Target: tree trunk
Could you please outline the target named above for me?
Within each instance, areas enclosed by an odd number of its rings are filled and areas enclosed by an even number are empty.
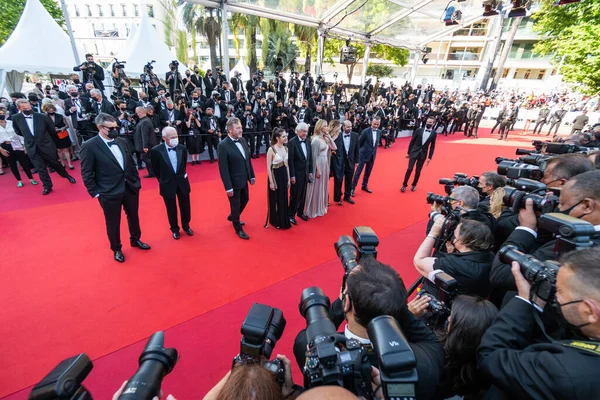
[[[312,46],[311,44],[307,42],[306,52],[305,65],[305,71],[310,71],[311,67]]]
[[[503,73],[504,65],[507,59],[512,46],[519,26],[522,19],[522,17],[517,17],[513,19],[513,24],[509,32],[506,40],[504,46],[498,65],[497,70],[489,90],[494,90],[497,86],[501,78]]]
[[[216,37],[213,37],[212,40],[209,40],[210,55],[210,59],[211,69],[214,73],[216,72],[217,60],[217,43]]]
[[[250,75],[251,76],[256,72],[257,68],[256,42],[256,25],[251,28],[245,28],[245,40],[246,54]]]
[[[484,64],[484,70],[482,80],[480,84],[480,90],[486,91],[493,68],[493,65],[497,56],[500,45],[503,27],[504,19],[504,14],[500,13],[495,19],[492,28],[492,39],[489,46],[489,53],[486,61]]]

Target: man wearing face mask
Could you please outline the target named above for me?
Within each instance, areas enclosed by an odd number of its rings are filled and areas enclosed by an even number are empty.
[[[433,128],[435,121],[435,117],[428,117],[426,121],[425,127],[416,129],[411,138],[406,156],[409,160],[408,167],[406,172],[401,190],[401,192],[405,192],[411,175],[416,163],[416,171],[414,176],[411,190],[412,192],[416,191],[416,187],[424,164],[429,165],[434,153],[437,133],[433,130]]]
[[[587,221],[595,226],[596,231],[600,231],[600,170],[591,170],[591,171],[580,174],[567,181],[562,188],[557,212]],[[538,235],[537,228],[537,220],[532,200],[528,199],[526,203],[526,208],[521,210],[518,215],[519,225],[503,244],[515,246],[519,250],[542,261],[552,260],[556,258],[554,250],[556,243],[556,239],[551,240],[542,245],[534,251]],[[511,272],[511,266],[505,263],[497,256],[494,261],[490,275],[490,281],[496,288],[512,291],[517,289],[514,278]],[[590,239],[600,245],[600,234]]]
[[[187,151],[185,147],[179,144],[177,132],[174,127],[165,127],[162,131],[162,136],[164,143],[156,146],[151,150],[151,157],[152,169],[159,183],[160,194],[163,198],[167,210],[167,214],[173,239],[178,240],[180,237],[180,228],[178,224],[177,209],[177,202],[179,203],[179,207],[181,219],[181,224],[184,231],[188,236],[193,236],[194,233],[189,225],[191,217],[190,200],[190,196],[191,188],[186,171],[187,157]]]
[[[141,156],[142,160],[146,166],[148,173],[144,178],[150,178],[154,176],[151,166],[150,154],[149,152],[157,143],[157,139],[155,133],[155,129],[152,121],[147,114],[147,110],[143,107],[136,107],[136,113],[139,119],[135,129],[134,136],[135,149]]]
[[[140,241],[141,233],[138,214],[139,204],[139,193],[141,185],[138,173],[133,162],[132,155],[125,140],[118,137],[117,122],[113,116],[101,113],[94,119],[100,134],[85,142],[81,150],[81,168],[82,178],[90,196],[98,199],[104,213],[107,233],[115,261],[121,263],[125,261],[120,238],[120,225],[122,209],[126,212],[130,235],[130,246],[149,251],[150,246]]]
[[[217,84],[216,80],[213,76],[212,70],[208,69],[204,78],[203,79],[204,84],[206,93],[212,93],[217,86]]]
[[[556,281],[556,308],[561,319],[574,331],[579,333],[583,340],[561,340],[549,342],[540,335],[535,335],[536,329],[535,313],[544,314],[545,302],[533,296],[534,305],[530,303],[532,292],[531,285],[524,277],[518,263],[513,263],[512,270],[518,291],[518,297],[513,297],[500,312],[482,337],[478,352],[478,364],[480,372],[492,385],[485,398],[540,399],[598,399],[600,391],[597,382],[597,376],[600,365],[600,356],[597,350],[600,346],[600,247],[569,252],[561,259]],[[586,200],[585,209],[593,203]],[[599,207],[598,200],[594,200],[595,208]]]
[[[98,89],[92,89],[90,92],[91,101],[88,106],[88,112],[97,115],[101,113],[105,113],[111,115],[116,111],[114,105],[102,96],[102,92]]]

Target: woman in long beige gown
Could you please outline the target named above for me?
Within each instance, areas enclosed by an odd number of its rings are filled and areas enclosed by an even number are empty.
[[[309,218],[313,218],[327,214],[329,174],[330,176],[330,159],[331,151],[335,151],[337,148],[331,136],[329,135],[327,121],[321,119],[317,121],[311,141],[313,164],[315,167],[315,178],[312,183],[308,183],[305,213]]]

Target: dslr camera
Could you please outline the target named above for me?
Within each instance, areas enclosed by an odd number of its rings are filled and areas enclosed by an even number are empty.
[[[247,315],[242,325],[241,329],[242,337],[240,347],[240,352],[233,360],[232,368],[239,364],[258,363],[274,374],[278,382],[283,385],[285,381],[285,368],[283,362],[278,359],[269,360],[277,342],[281,337],[286,325],[286,321],[281,310],[279,309],[258,303],[254,303]]]
[[[435,290],[421,289],[418,294],[419,297],[426,295],[431,299],[428,308],[428,313],[424,318],[427,325],[433,329],[442,328],[450,315],[451,311],[451,303],[456,295],[457,293],[457,282],[453,277],[448,274],[443,272],[438,272],[434,278]]]
[[[380,241],[372,228],[365,226],[358,226],[353,229],[352,237],[348,236],[341,236],[335,244],[334,242],[334,248],[341,262],[345,272],[343,278],[342,287],[344,287],[348,276],[352,270],[357,266],[362,258],[370,256],[377,258],[377,247]]]
[[[458,172],[454,174],[453,178],[442,178],[439,180],[439,184],[444,184],[445,192],[449,195],[451,194],[455,186],[471,186],[479,191],[478,184],[479,186],[479,176],[474,176],[469,178],[467,174]]]

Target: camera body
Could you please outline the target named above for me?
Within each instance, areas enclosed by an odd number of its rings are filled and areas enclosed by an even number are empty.
[[[377,257],[377,248],[379,240],[375,232],[370,227],[364,226],[358,226],[353,229],[353,234],[352,238],[348,236],[341,236],[334,246],[336,253],[340,259],[345,272],[343,278],[342,287],[344,287],[348,275],[358,264],[363,257],[370,256]]]
[[[453,277],[448,274],[443,272],[438,272],[434,278],[434,284],[436,289],[434,293],[425,289],[421,289],[418,295],[421,296],[427,295],[430,299],[428,310],[429,314],[426,319],[426,324],[432,328],[442,328],[450,315],[451,311],[451,304],[457,293],[457,282]]]
[[[498,174],[506,176],[508,178],[515,179],[524,178],[537,180],[541,180],[544,173],[543,169],[536,165],[532,165],[528,164],[518,161],[513,161],[503,160],[498,163],[497,172]]]
[[[524,209],[526,205],[526,199],[532,199],[534,210],[543,214],[553,212],[556,208],[558,206],[559,200],[558,196],[552,194],[552,195],[547,196],[529,193],[526,191],[519,190],[512,187],[506,186],[505,189],[505,194],[503,198],[504,207],[510,207],[513,212],[518,213],[520,209]],[[523,181],[522,179],[517,181]]]
[[[87,355],[83,353],[64,360],[60,363],[33,388],[29,396],[29,400],[71,399],[76,400],[91,400],[92,396],[82,384],[84,380],[92,369],[93,365],[91,361]]]
[[[276,343],[280,338],[285,328],[286,321],[281,310],[279,309],[258,303],[254,303],[247,315],[242,325],[241,329],[242,337],[240,347],[240,353],[234,360],[234,364],[238,361],[249,358],[258,362],[264,359],[268,360],[271,356],[273,350]]]

